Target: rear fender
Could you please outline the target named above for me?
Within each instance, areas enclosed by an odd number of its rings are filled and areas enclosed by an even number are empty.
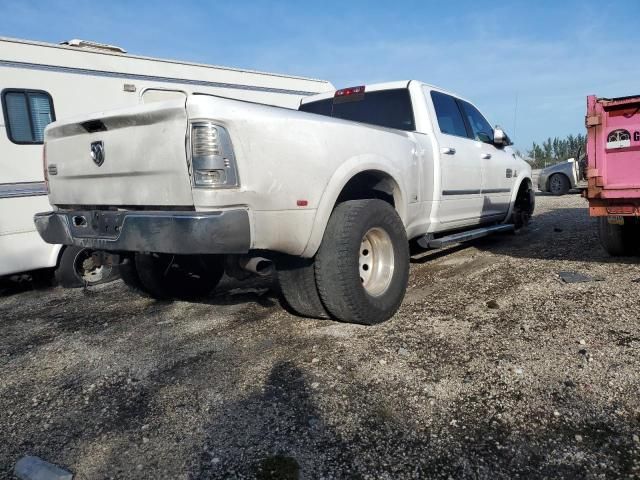
[[[371,155],[363,155],[355,157],[340,165],[329,181],[322,195],[318,208],[309,240],[303,252],[301,257],[309,258],[313,257],[321,244],[325,229],[337,200],[340,194],[348,182],[357,174],[369,171],[374,171],[386,175],[394,184],[393,192],[395,207],[402,221],[406,226],[406,189],[403,183],[399,180],[402,176],[401,172],[387,159]]]

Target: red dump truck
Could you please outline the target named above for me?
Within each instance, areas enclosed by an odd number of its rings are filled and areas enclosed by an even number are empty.
[[[599,98],[592,95],[587,98],[587,113],[586,117],[588,169],[587,174],[588,186],[584,194],[588,200],[590,215],[599,218],[599,237],[604,248],[610,255],[617,256],[633,255],[639,253],[640,237],[640,96],[613,98]]]

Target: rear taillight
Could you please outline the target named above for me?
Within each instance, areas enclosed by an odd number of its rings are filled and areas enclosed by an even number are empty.
[[[192,152],[194,157],[219,156],[220,152],[218,130],[215,125],[208,123],[204,123],[200,124],[193,124],[192,129]]]
[[[607,207],[607,213],[610,215],[634,215],[636,210],[635,205],[616,205]]]
[[[193,184],[197,187],[220,188],[233,188],[239,185],[235,158],[229,134],[225,128],[211,122],[193,122],[191,126],[191,159],[193,175]]]

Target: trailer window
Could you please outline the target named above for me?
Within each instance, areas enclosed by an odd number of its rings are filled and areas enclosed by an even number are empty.
[[[12,142],[18,144],[42,144],[44,139],[44,130],[47,125],[55,120],[55,113],[51,97],[47,92],[30,90],[9,89],[2,91],[2,105],[7,135]]]
[[[298,110],[328,116],[385,127],[409,131],[415,130],[415,125],[411,99],[407,88],[368,92],[351,101],[337,101],[332,98],[302,104]]]

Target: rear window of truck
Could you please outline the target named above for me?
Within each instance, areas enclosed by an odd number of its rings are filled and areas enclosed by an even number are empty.
[[[328,116],[390,128],[411,131],[415,130],[415,125],[411,99],[408,89],[405,88],[367,92],[363,95],[354,96],[353,100],[331,98],[302,104],[299,108],[300,111]]]

